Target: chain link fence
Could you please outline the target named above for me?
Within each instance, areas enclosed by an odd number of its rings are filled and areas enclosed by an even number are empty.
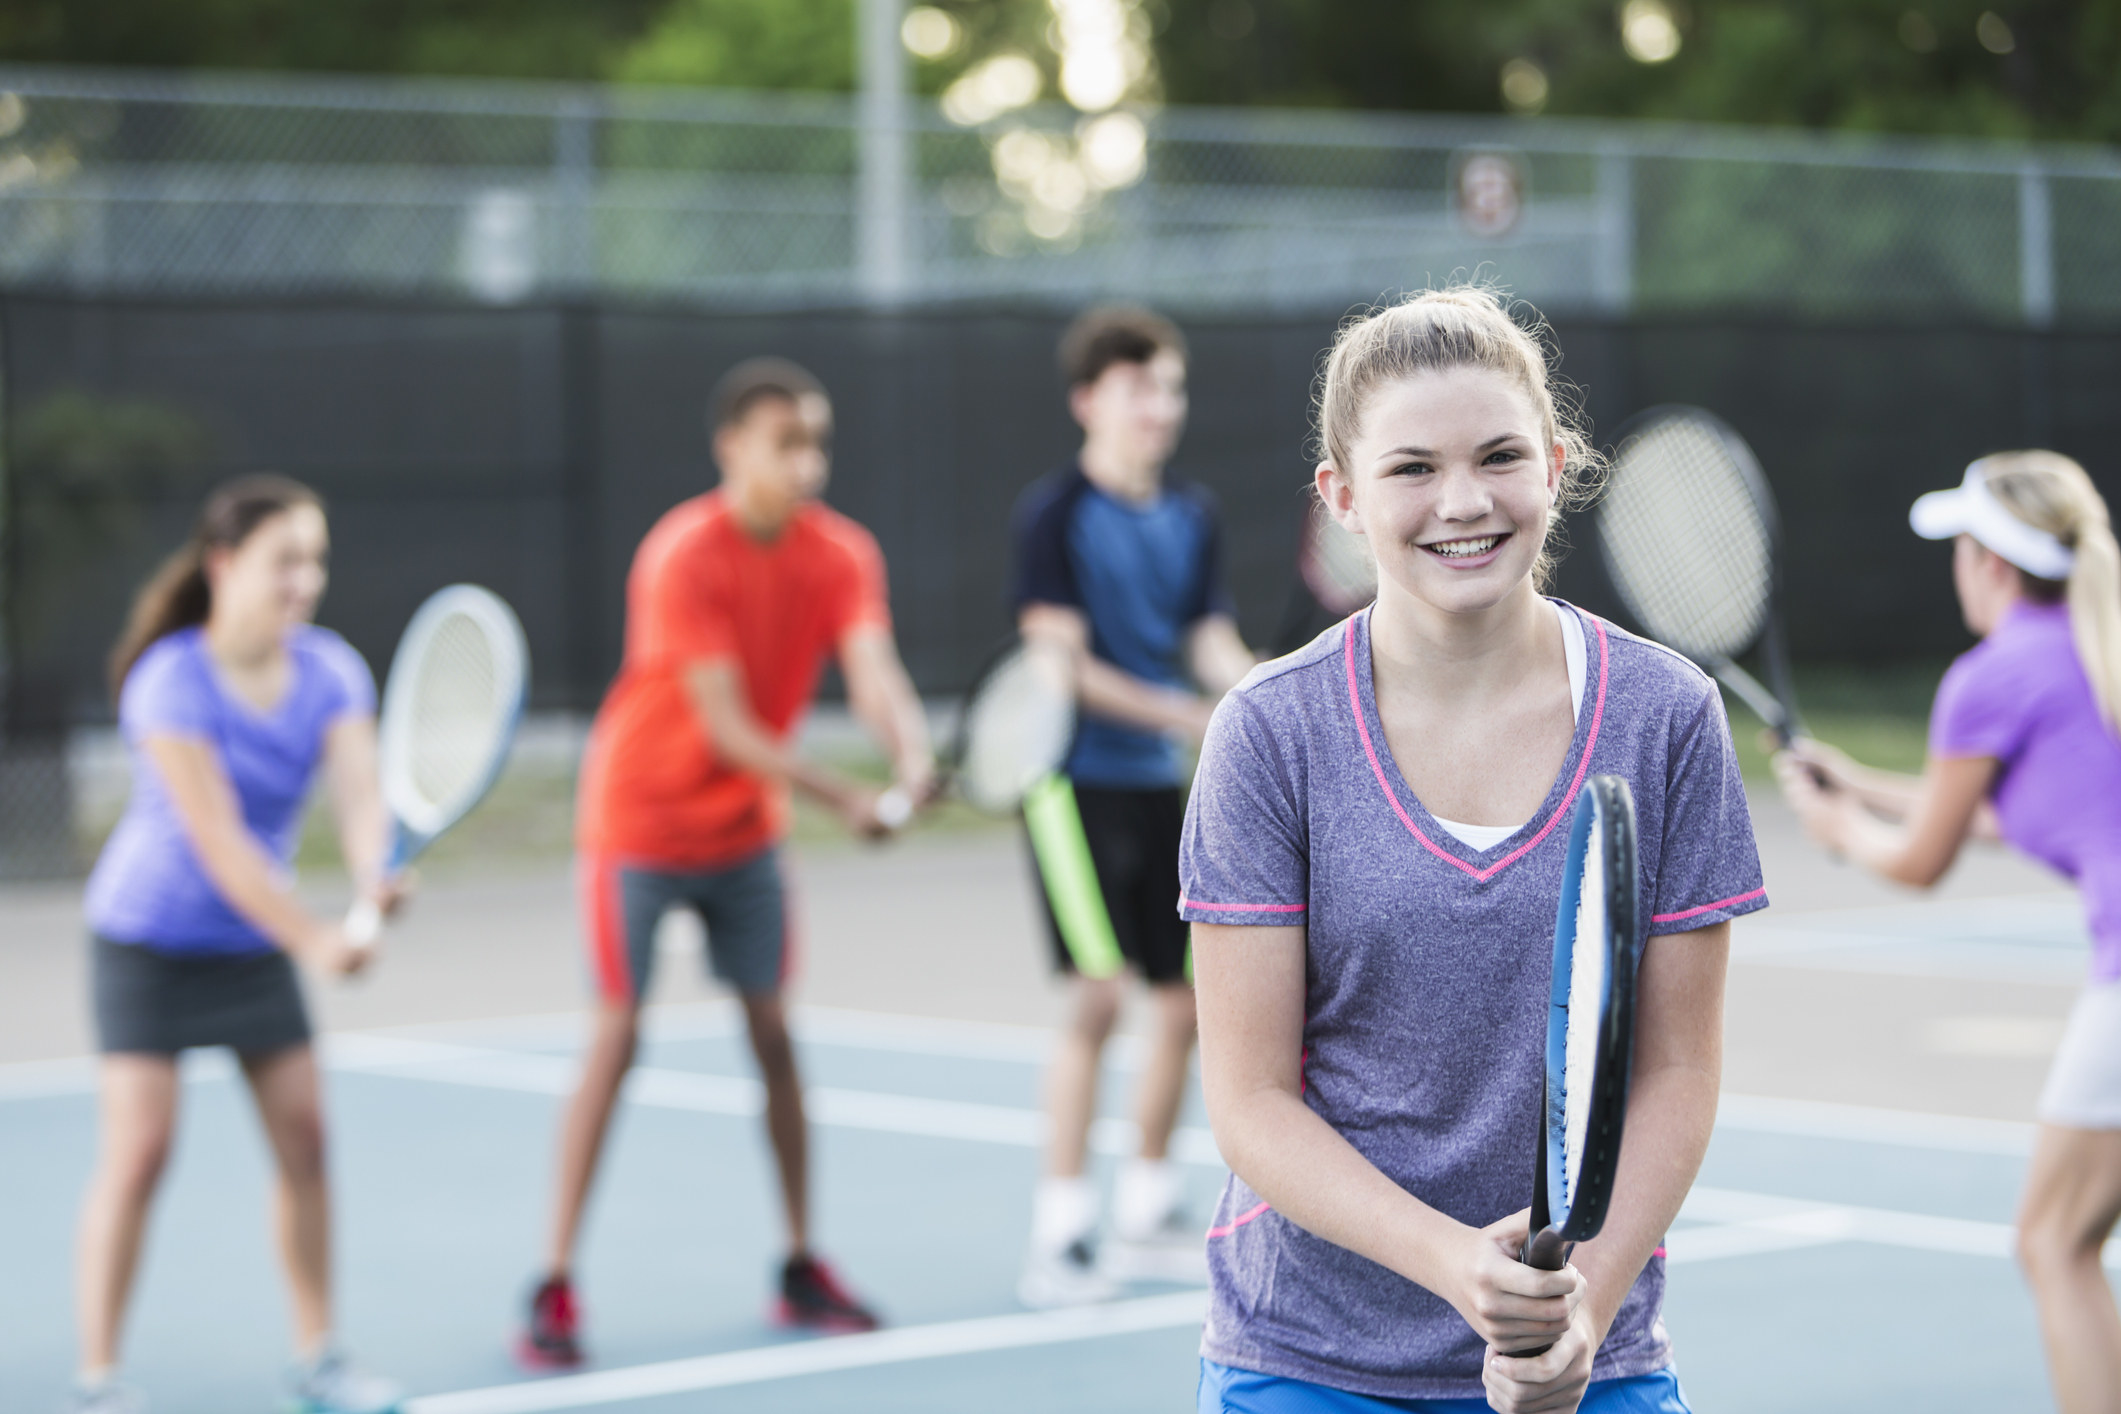
[[[2121,316],[2121,271],[2107,253],[2121,206],[2121,161],[2107,151],[1571,122],[1173,109],[1096,116],[1029,108],[965,128],[918,104],[894,132],[863,131],[855,99],[498,83],[166,76],[0,68],[0,279],[12,286],[115,293],[374,294],[498,302],[609,296],[769,308],[1141,298],[1182,310],[1328,308],[1479,268],[1553,312],[1757,311],[1822,318],[1939,317],[2045,323]]]

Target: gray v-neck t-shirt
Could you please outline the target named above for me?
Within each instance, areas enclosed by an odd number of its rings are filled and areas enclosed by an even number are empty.
[[[1587,693],[1568,756],[1543,805],[1523,827],[1490,849],[1475,850],[1439,827],[1398,772],[1376,711],[1366,609],[1293,654],[1259,666],[1215,711],[1188,807],[1181,859],[1181,915],[1191,922],[1307,927],[1303,1081],[1305,1102],[1382,1172],[1430,1206],[1479,1228],[1528,1206],[1536,1157],[1551,949],[1570,809],[1588,774],[1621,775],[1635,795],[1645,936],[1696,930],[1767,905],[1748,809],[1722,703],[1711,680],[1683,657],[1573,608],[1587,632]],[[1212,1297],[1201,1353],[1221,1364],[1386,1398],[1479,1398],[1484,1344],[1443,1298],[1284,1219],[1235,1175],[1222,1192],[1208,1242]],[[1628,1295],[1594,1363],[1595,1380],[1649,1373],[1671,1361],[1660,1312],[1665,1272],[1660,1248]]]

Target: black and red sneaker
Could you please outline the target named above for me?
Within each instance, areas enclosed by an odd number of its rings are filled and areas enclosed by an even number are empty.
[[[547,1369],[571,1368],[581,1364],[584,1357],[579,1341],[579,1308],[567,1277],[555,1276],[544,1280],[531,1294],[527,1324],[518,1346],[518,1357],[525,1366]]]
[[[806,1255],[791,1257],[782,1268],[780,1293],[773,1310],[774,1319],[781,1325],[807,1328],[830,1333],[853,1333],[874,1330],[880,1325],[878,1317],[855,1298],[826,1264]]]

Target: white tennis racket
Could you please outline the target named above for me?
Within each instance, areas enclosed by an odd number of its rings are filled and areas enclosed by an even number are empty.
[[[386,872],[395,875],[462,818],[487,794],[503,767],[524,706],[528,687],[528,651],[521,625],[504,600],[480,586],[460,584],[440,590],[423,603],[406,628],[393,659],[379,720],[379,764],[382,795],[392,821]],[[357,946],[372,943],[383,925],[379,909],[364,897],[350,909],[343,928]]]

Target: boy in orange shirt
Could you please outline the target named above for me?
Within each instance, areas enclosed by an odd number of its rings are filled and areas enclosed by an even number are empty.
[[[582,1359],[570,1269],[583,1209],[618,1091],[635,1054],[639,1008],[651,974],[657,920],[671,906],[691,907],[705,923],[712,972],[738,992],[765,1087],[767,1130],[778,1167],[790,1241],[776,1313],[782,1322],[835,1330],[871,1329],[877,1321],[809,1250],[804,1109],[782,995],[790,949],[779,843],[787,829],[791,787],[826,803],[858,836],[881,838],[903,823],[933,775],[925,718],[891,637],[882,556],[866,530],[819,502],[828,471],[831,407],[813,376],[786,360],[756,359],[734,368],[717,387],[712,404],[713,450],[722,485],[669,511],[642,542],[629,575],[624,663],[591,729],[578,795],[578,889],[600,998],[582,1078],[565,1114],[547,1272],[532,1296],[522,1356],[534,1365],[573,1365]],[[811,701],[826,657],[837,656],[855,715],[892,756],[895,783],[880,791],[797,755],[787,737]]]

